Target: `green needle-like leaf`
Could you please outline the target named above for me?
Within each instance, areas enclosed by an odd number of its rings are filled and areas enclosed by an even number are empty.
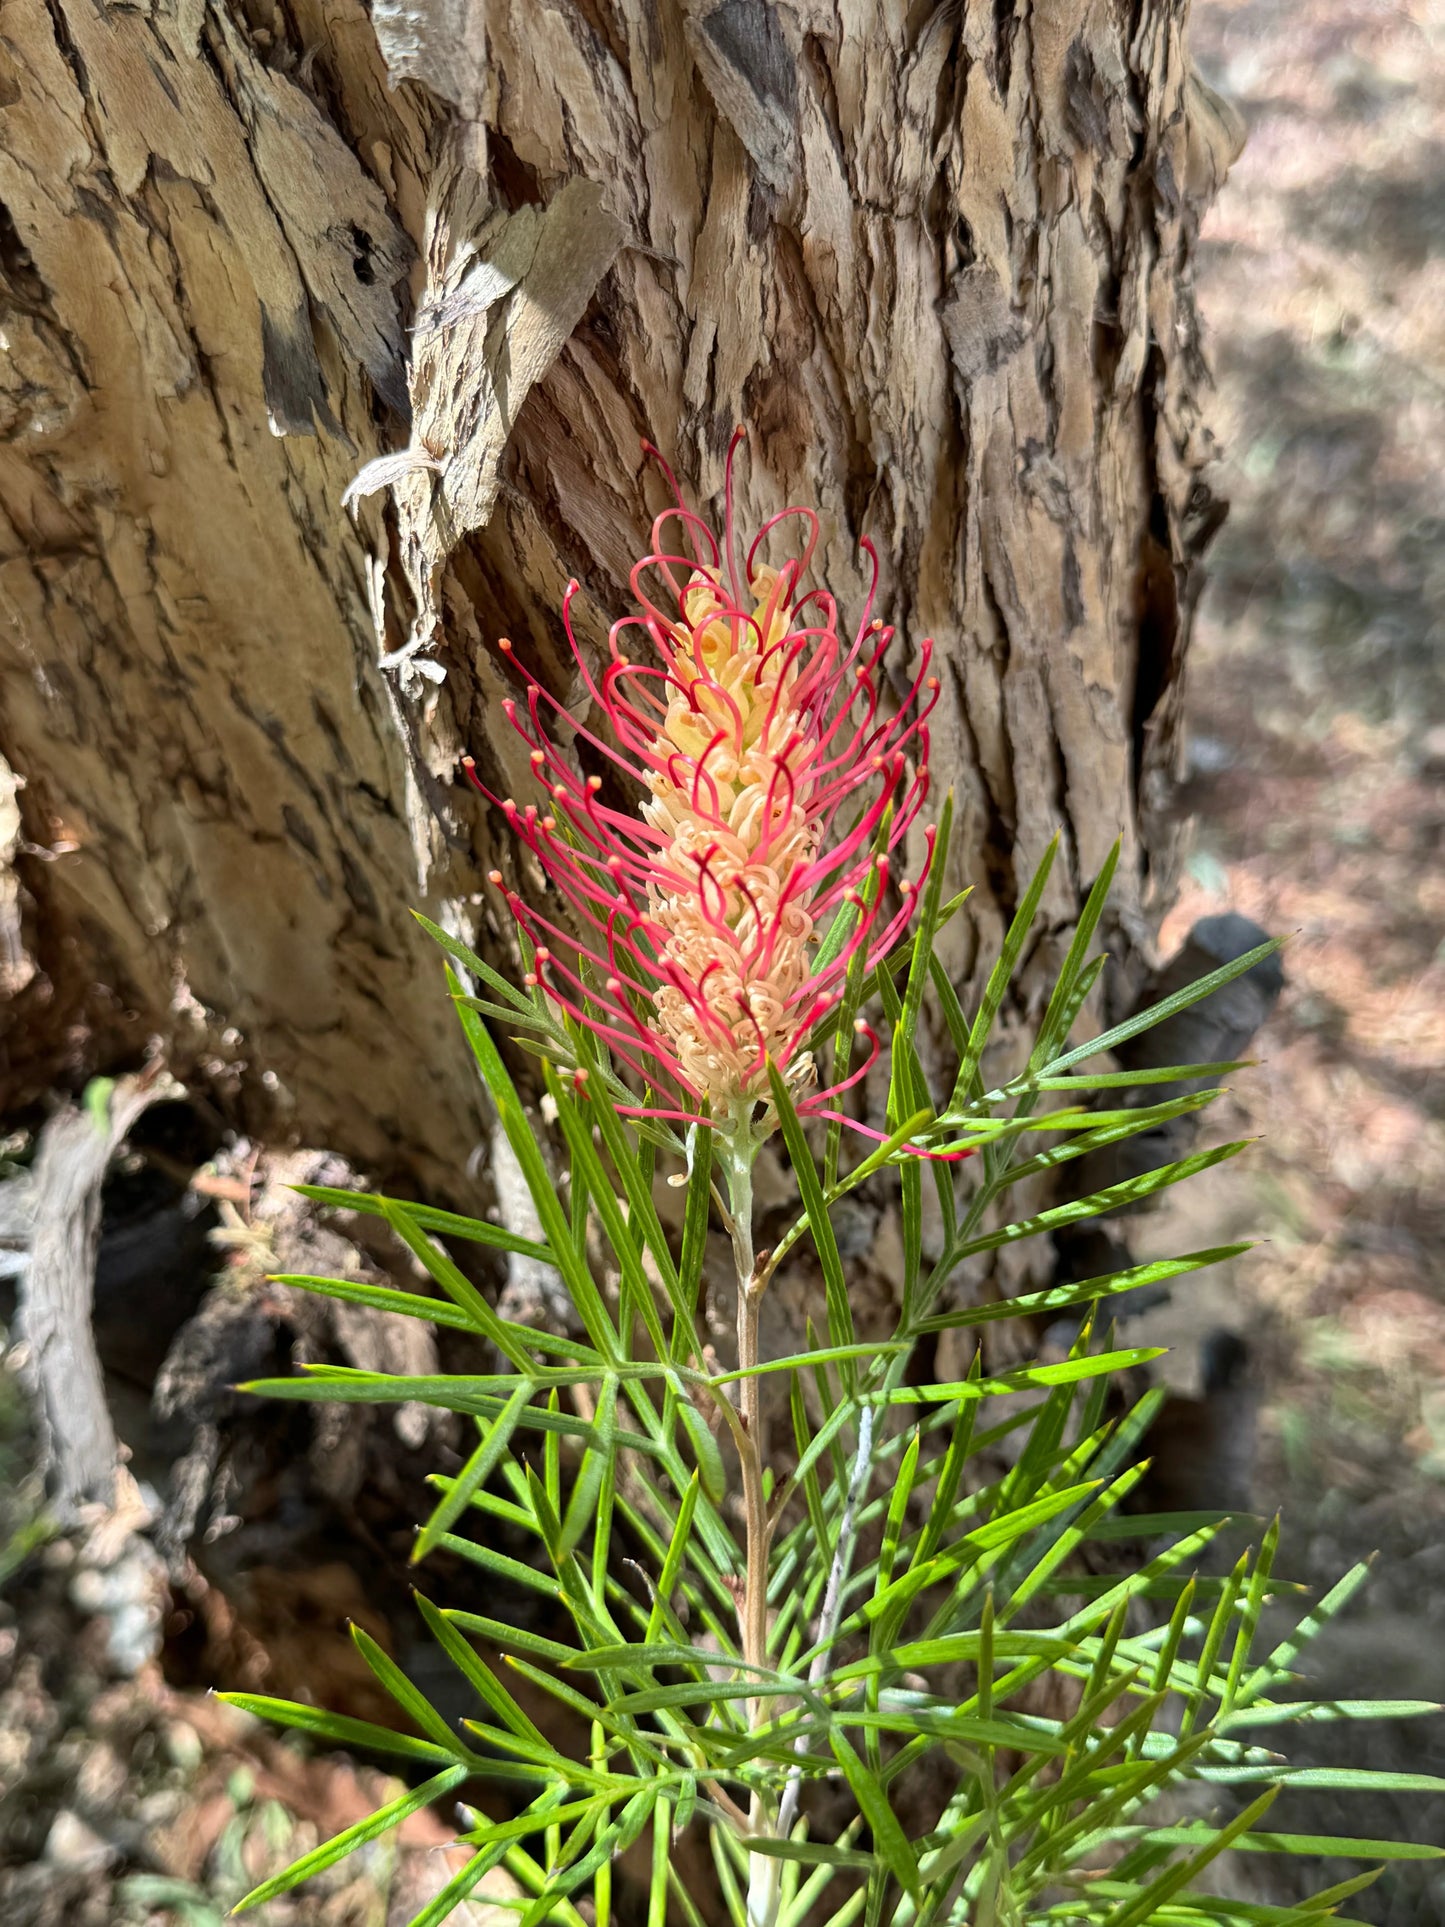
[[[247,1693],[221,1692],[216,1697],[241,1710],[337,1746],[359,1748],[389,1755],[432,1761],[447,1759],[455,1761],[465,1750],[449,1732],[444,1740],[424,1740],[364,1721],[332,1713],[307,1705]]]
[[[416,1224],[428,1231],[486,1245],[548,1263],[553,1261],[546,1246],[513,1233],[501,1226],[450,1211],[372,1193],[341,1188],[302,1184],[292,1187],[298,1194],[319,1203],[342,1209],[386,1218],[390,1209],[402,1210]]]
[[[917,1906],[922,1901],[922,1888],[917,1863],[901,1824],[893,1813],[886,1791],[842,1733],[836,1729],[829,1736],[832,1749],[842,1768],[872,1835],[875,1849],[888,1869]]]
[[[313,1294],[360,1305],[368,1309],[418,1318],[435,1325],[471,1331],[477,1330],[475,1319],[467,1311],[443,1298],[429,1297],[422,1294],[350,1281],[299,1274],[273,1274],[268,1282],[305,1290]]]
[[[1142,1890],[1135,1900],[1116,1909],[1108,1917],[1104,1927],[1140,1927],[1157,1917],[1157,1911],[1174,1893],[1185,1887],[1241,1834],[1248,1832],[1274,1802],[1279,1789],[1271,1788],[1227,1825],[1216,1831],[1187,1859],[1168,1869]]]
[[[1089,949],[1103,911],[1122,850],[1122,840],[1116,840],[1084,904],[1067,954],[1039,1029],[1030,1061],[1030,1069],[1046,1062],[1064,1042],[1083,998],[1079,993],[1086,971]]]
[[[576,1251],[567,1220],[512,1081],[483,1021],[474,1013],[459,1004],[459,1019],[533,1200],[550,1252],[564,1279],[592,1345],[610,1362],[619,1357],[618,1339],[584,1259]]]
[[[482,1659],[476,1654],[453,1622],[430,1601],[418,1594],[415,1602],[433,1636],[494,1714],[517,1735],[540,1747],[546,1747],[544,1736]],[[558,1648],[559,1652],[565,1653],[570,1649]]]
[[[419,1535],[413,1550],[413,1562],[418,1562],[431,1552],[465,1510],[473,1497],[495,1470],[507,1449],[522,1413],[535,1394],[531,1381],[523,1381],[511,1395],[499,1416],[491,1422],[479,1421],[481,1440],[436,1507]]]
[[[716,1505],[721,1505],[725,1499],[727,1487],[725,1466],[720,1448],[705,1418],[689,1400],[685,1399],[678,1404],[678,1413],[696,1459],[697,1472],[704,1493]]]
[[[322,1844],[283,1871],[250,1891],[232,1911],[240,1913],[278,1896],[339,1862],[357,1849],[401,1824],[405,1819],[461,1784],[469,1776],[467,1766],[454,1766],[393,1801]]]
[[[820,1178],[785,1082],[771,1061],[768,1070],[773,1101],[799,1187],[807,1223],[824,1273],[829,1333],[833,1346],[850,1347],[854,1342],[854,1329],[847,1285]],[[840,1374],[846,1390],[851,1391],[857,1381],[850,1356],[840,1365]]]
[[[437,1744],[460,1750],[449,1725],[396,1664],[364,1629],[353,1622],[349,1628],[353,1641],[369,1669],[392,1698],[423,1732]]]
[[[1253,1830],[1238,1833],[1231,1843],[1235,1851],[1378,1860],[1429,1860],[1445,1858],[1445,1846],[1334,1835],[1283,1834]],[[1212,1829],[1202,1824],[1148,1829],[1139,1836],[1147,1843],[1169,1846],[1199,1846],[1213,1839]]]
[[[966,1099],[997,1017],[1033,927],[1059,846],[1057,834],[1050,844],[1014,916],[999,957],[990,974],[980,1006],[970,1031],[968,1044],[957,1075],[949,1111],[957,1109]]]
[[[568,1556],[580,1542],[588,1526],[595,1523],[597,1507],[605,1476],[611,1466],[616,1450],[615,1412],[618,1382],[615,1376],[608,1375],[603,1382],[592,1424],[593,1440],[584,1454],[561,1526],[560,1553]]]
[[[525,1349],[442,1248],[420,1226],[406,1207],[388,1204],[384,1214],[388,1223],[419,1259],[433,1278],[459,1307],[468,1314],[476,1331],[491,1342],[512,1365],[525,1372],[530,1364]]]
[[[1039,1068],[1042,1075],[1057,1076],[1090,1057],[1117,1050],[1118,1046],[1149,1029],[1155,1027],[1224,987],[1282,948],[1281,940],[1271,940],[1187,985],[1147,1010],[1109,1029],[1088,1042],[1056,1057]]]

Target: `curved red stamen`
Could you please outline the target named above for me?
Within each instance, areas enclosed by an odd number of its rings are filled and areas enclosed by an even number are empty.
[[[509,696],[503,706],[542,789],[542,808],[492,796],[468,758],[463,772],[536,858],[559,902],[556,917],[502,886],[509,908],[537,945],[529,975],[571,1019],[593,1030],[621,1070],[647,1087],[627,1112],[691,1123],[731,1113],[737,1099],[766,1100],[769,1060],[793,1079],[801,1113],[818,1116],[863,1080],[880,1047],[868,1026],[869,1056],[835,1087],[809,1093],[808,1037],[837,1007],[849,967],[875,968],[903,932],[918,904],[918,882],[887,890],[891,863],[928,793],[928,716],[939,697],[926,643],[905,698],[895,705],[881,671],[894,634],[874,614],[881,571],[871,542],[861,544],[872,568],[861,622],[844,645],[832,595],[802,582],[820,542],[818,515],[790,507],[767,518],[744,552],[734,508],[738,431],[726,454],[722,540],[684,504],[674,473],[649,445],[677,501],[653,520],[651,551],[628,571],[638,610],[612,624],[602,665],[594,671],[573,628],[574,581],[562,599],[565,634],[596,717],[572,714],[501,645],[525,685],[525,710]],[[548,734],[543,711],[645,788],[638,812],[602,802],[596,775],[584,778]],[[847,942],[825,967],[813,962],[824,921],[846,902],[857,910]],[[796,552],[764,568],[763,548],[788,541]],[[922,875],[934,859],[930,834]]]

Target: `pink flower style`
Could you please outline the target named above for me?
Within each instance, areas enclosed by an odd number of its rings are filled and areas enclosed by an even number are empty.
[[[807,1038],[840,1000],[850,962],[877,963],[909,924],[934,851],[930,826],[922,875],[899,882],[896,907],[887,908],[890,858],[917,816],[929,789],[927,717],[938,697],[926,641],[913,685],[895,714],[880,715],[881,667],[895,632],[871,615],[879,565],[869,542],[874,577],[852,646],[840,643],[834,600],[825,589],[799,590],[819,537],[815,513],[790,507],[764,523],[741,565],[733,514],[733,459],[741,430],[727,457],[725,545],[679,500],[653,524],[653,551],[630,572],[640,611],[615,623],[601,677],[594,678],[572,629],[570,583],[562,617],[586,686],[611,726],[612,744],[577,723],[535,679],[525,678],[525,711],[509,698],[503,705],[545,794],[541,805],[493,797],[465,758],[469,778],[502,812],[572,914],[569,929],[491,876],[536,948],[532,982],[599,1039],[645,1086],[630,1114],[738,1128],[769,1095],[768,1060],[783,1073],[800,1114],[841,1119],[835,1100],[867,1074],[880,1046],[868,1024],[868,1058],[832,1087],[820,1089]],[[576,772],[542,729],[543,705],[648,793],[636,813],[604,803],[601,778]],[[766,538],[791,518],[804,525],[803,552],[776,570],[757,560]],[[817,943],[842,907],[852,912],[847,942],[820,961]],[[663,537],[668,523],[678,524],[692,555],[671,553]],[[661,608],[643,581],[650,570],[661,580]]]

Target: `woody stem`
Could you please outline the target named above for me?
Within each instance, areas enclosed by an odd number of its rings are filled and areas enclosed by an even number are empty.
[[[743,1436],[739,1442],[745,1534],[745,1572],[739,1610],[742,1657],[749,1668],[765,1668],[768,1662],[767,1592],[770,1532],[763,1480],[765,1444],[761,1411],[761,1383],[758,1377],[760,1309],[766,1281],[758,1275],[753,1244],[752,1164],[758,1147],[744,1120],[729,1141],[726,1163],[737,1286],[737,1329],[739,1380],[739,1406]],[[748,1903],[749,1927],[772,1927],[777,1915],[779,1862],[768,1855],[751,1855]],[[772,1817],[766,1797],[755,1791],[749,1804],[749,1832],[765,1831]],[[766,1700],[747,1701],[749,1727],[757,1728],[765,1718]]]

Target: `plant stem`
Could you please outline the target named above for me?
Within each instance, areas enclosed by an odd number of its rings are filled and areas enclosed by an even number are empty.
[[[858,1444],[846,1495],[834,1556],[829,1572],[819,1625],[816,1650],[809,1671],[809,1685],[818,1686],[826,1676],[830,1661],[830,1651],[841,1617],[843,1588],[847,1581],[856,1533],[856,1516],[867,1489],[871,1473],[875,1407],[866,1403],[860,1412]],[[798,1813],[802,1774],[801,1765],[791,1768],[780,1805],[777,1825],[779,1837],[787,1838]],[[796,1747],[798,1753],[806,1752],[807,1738],[800,1734]]]
[[[758,1145],[742,1118],[729,1138],[725,1155],[737,1289],[737,1335],[739,1371],[753,1374],[739,1380],[739,1405],[744,1437],[739,1441],[745,1533],[745,1572],[739,1610],[742,1656],[750,1667],[765,1667],[768,1662],[767,1584],[771,1535],[763,1484],[764,1451],[761,1382],[754,1369],[759,1363],[759,1325],[766,1277],[759,1275],[753,1244],[752,1166]],[[778,1911],[781,1863],[768,1855],[750,1855],[748,1927],[773,1927]],[[771,1830],[772,1817],[765,1795],[753,1792],[747,1821],[752,1834]],[[764,1722],[766,1700],[747,1701],[749,1727],[755,1729]]]

